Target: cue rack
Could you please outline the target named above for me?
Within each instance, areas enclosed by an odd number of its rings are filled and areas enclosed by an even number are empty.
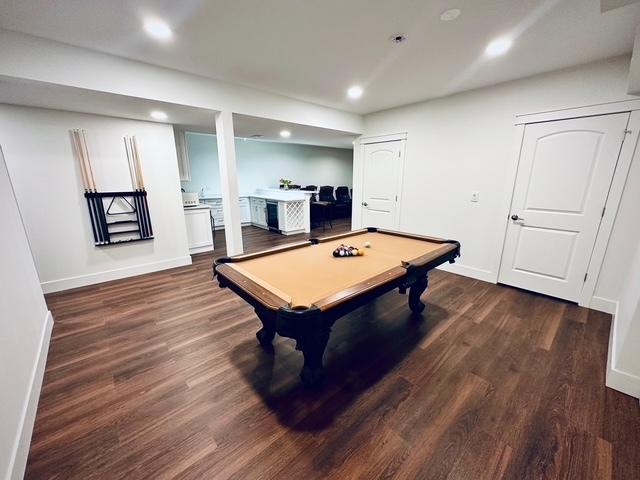
[[[124,142],[133,191],[99,192],[96,187],[88,149],[85,130],[79,129],[72,129],[71,134],[74,147],[79,164],[92,228],[95,246],[104,246],[153,239],[153,231],[148,207],[147,194],[144,184],[137,141],[135,136],[124,136]]]

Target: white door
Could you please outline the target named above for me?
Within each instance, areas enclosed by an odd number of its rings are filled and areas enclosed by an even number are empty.
[[[577,302],[585,280],[590,259],[624,136],[629,113],[613,114],[525,125],[524,134],[499,277],[499,282]]]
[[[363,186],[362,223],[363,227],[377,227],[389,229],[398,229],[398,201],[402,177],[403,163],[402,153],[405,140],[397,140],[388,142],[365,144],[363,151]]]

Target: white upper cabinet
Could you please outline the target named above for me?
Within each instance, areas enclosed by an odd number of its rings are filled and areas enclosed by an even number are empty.
[[[179,171],[180,181],[190,181],[191,179],[190,167],[187,146],[185,136],[185,131],[174,127],[174,133],[176,148],[178,167]]]

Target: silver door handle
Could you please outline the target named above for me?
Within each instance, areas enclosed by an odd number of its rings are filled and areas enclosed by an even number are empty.
[[[520,217],[516,214],[512,214],[510,218],[514,221],[523,221],[526,220],[522,217]]]
[[[362,205],[366,207],[368,206],[368,203],[367,202],[363,202]]]

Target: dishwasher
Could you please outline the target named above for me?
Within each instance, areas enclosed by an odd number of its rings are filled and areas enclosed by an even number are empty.
[[[267,226],[270,231],[275,231],[280,233],[279,225],[278,212],[278,202],[274,201],[266,200],[267,220]]]

